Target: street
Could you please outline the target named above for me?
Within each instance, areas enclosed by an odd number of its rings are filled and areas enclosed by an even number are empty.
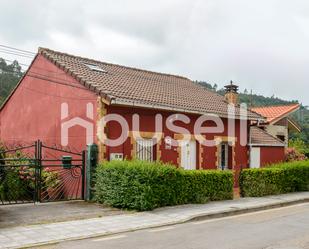
[[[309,203],[268,210],[228,217],[208,220],[195,221],[177,225],[137,231],[110,236],[99,237],[90,239],[62,242],[58,244],[39,247],[37,248],[46,249],[66,248],[83,249],[101,248],[108,249],[123,249],[127,248],[131,249],[158,249],[162,248],[169,249],[201,249],[209,248],[222,249],[227,248],[231,249],[250,248],[265,248],[270,249],[285,248],[309,248]]]

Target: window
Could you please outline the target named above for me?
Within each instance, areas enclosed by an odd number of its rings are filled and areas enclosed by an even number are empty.
[[[92,64],[84,63],[85,67],[86,66],[93,71],[101,72],[106,73],[108,72],[99,66],[94,64]]]
[[[228,169],[228,161],[229,163],[228,157],[229,153],[227,152],[229,152],[229,148],[228,143],[221,143],[220,147],[219,162],[219,168],[222,170]]]
[[[140,160],[150,161],[154,161],[154,143],[153,139],[137,139],[136,142],[136,158]]]
[[[277,138],[281,140],[283,142],[285,142],[285,136],[283,135],[277,135]]]

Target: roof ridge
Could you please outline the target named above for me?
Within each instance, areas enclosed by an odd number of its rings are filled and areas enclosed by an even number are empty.
[[[250,108],[253,109],[266,108],[279,107],[289,107],[296,106],[300,106],[300,105],[299,103],[295,103],[293,104],[279,105],[272,105],[258,106]]]
[[[67,53],[54,50],[48,48],[40,47],[38,49],[38,53],[40,53],[40,54],[45,51],[46,52],[51,52],[63,55],[72,57],[86,60],[91,61],[97,63],[101,63],[106,64],[112,66],[117,66],[121,67],[138,71],[142,72],[146,72],[161,75],[166,76],[175,77],[192,81],[193,82],[192,80],[187,77],[179,75],[166,73],[158,72],[150,70],[142,69],[134,67],[127,66],[115,63],[106,62],[86,57],[80,56],[75,55]]]

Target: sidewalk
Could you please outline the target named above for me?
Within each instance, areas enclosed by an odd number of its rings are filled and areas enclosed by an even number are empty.
[[[256,198],[245,198],[234,200],[215,202],[199,205],[185,205],[181,206],[160,208],[150,212],[144,212],[111,216],[104,217],[47,224],[15,227],[11,228],[0,229],[0,248],[18,248],[57,242],[67,240],[79,239],[112,234],[136,230],[180,223],[196,219],[204,219],[224,216],[282,206],[309,201],[309,192],[296,193],[281,195]]]

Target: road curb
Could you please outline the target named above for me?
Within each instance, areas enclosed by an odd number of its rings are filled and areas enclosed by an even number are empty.
[[[266,205],[261,205],[256,207],[248,208],[235,208],[235,210],[233,210],[209,214],[204,214],[206,215],[201,214],[191,218],[185,222],[196,221],[211,219],[221,218],[225,217],[238,215],[243,214],[250,213],[277,208],[295,205],[298,204],[305,203],[309,202],[309,198],[303,198],[305,199],[282,202],[274,204]]]
[[[13,248],[29,248],[35,246],[39,247],[40,246],[57,244],[62,242],[94,238],[106,236],[123,234],[124,233],[137,231],[147,229],[158,228],[166,226],[181,224],[188,222],[195,221],[208,220],[232,216],[260,211],[289,206],[309,202],[309,198],[304,198],[295,200],[287,201],[280,201],[277,203],[262,205],[257,206],[248,208],[236,208],[231,210],[225,211],[193,215],[189,217],[168,222],[164,222],[160,224],[154,225],[148,225],[127,229],[120,230],[113,232],[107,232],[97,233],[92,235],[80,236],[74,238],[60,239],[56,239],[51,241],[45,242],[41,242],[24,245],[21,247],[10,247]]]

